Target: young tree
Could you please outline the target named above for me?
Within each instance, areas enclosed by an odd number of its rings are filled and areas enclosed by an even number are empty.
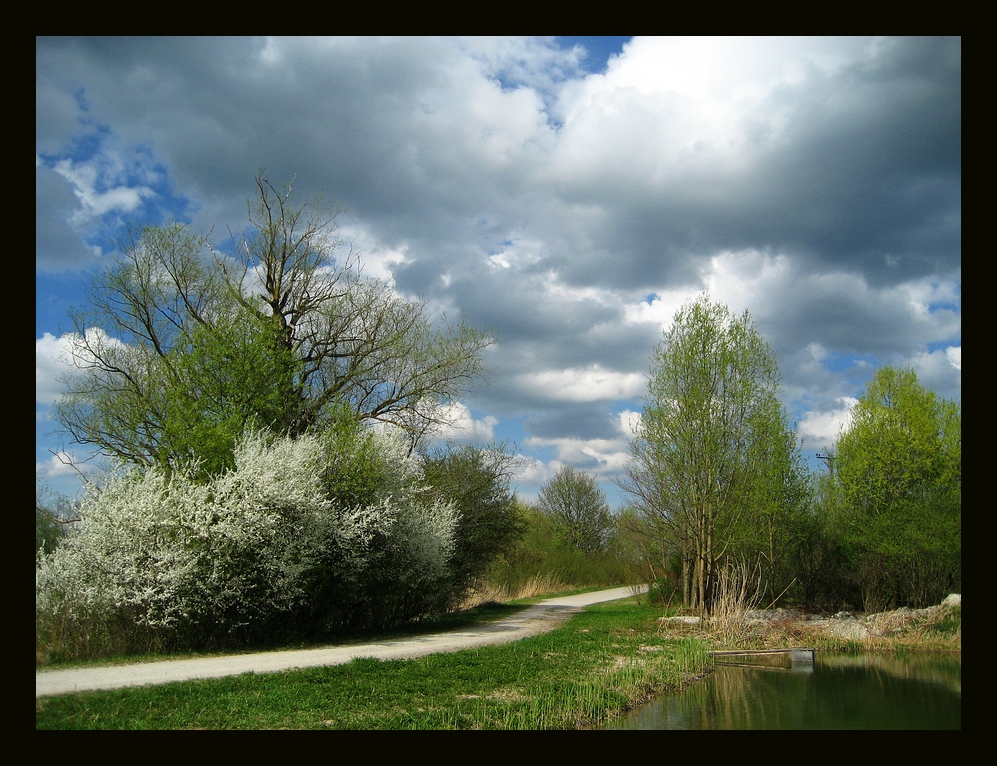
[[[681,560],[684,605],[709,611],[714,599],[718,566],[750,527],[745,523],[757,509],[776,509],[784,499],[779,490],[790,472],[795,439],[777,397],[781,379],[774,353],[758,333],[747,312],[736,318],[723,304],[713,303],[705,293],[679,310],[653,355],[647,400],[631,449],[631,460],[621,487],[633,496],[635,508],[647,519],[648,527],[667,537],[666,549],[675,551]]]
[[[89,307],[74,312],[75,344],[70,352],[77,372],[70,377],[68,392],[56,406],[56,417],[75,442],[94,446],[129,463],[170,466],[194,456],[207,459],[210,468],[231,463],[230,450],[244,422],[294,436],[329,424],[344,403],[362,420],[392,423],[406,429],[413,441],[445,422],[445,410],[480,373],[482,352],[492,339],[463,322],[433,321],[423,303],[406,300],[379,281],[362,278],[356,257],[336,258],[343,243],[334,237],[336,212],[291,203],[291,184],[278,188],[260,174],[249,207],[250,231],[239,241],[235,258],[219,252],[181,223],[148,228],[123,245],[119,264],[97,277],[88,295]]]
[[[598,486],[594,478],[585,472],[576,470],[569,465],[565,465],[541,488],[538,500],[540,509],[554,520],[566,541],[570,546],[587,554],[593,555],[604,551],[613,527],[613,519],[604,493]]]
[[[488,447],[470,446],[442,448],[424,455],[422,460],[423,480],[427,486],[425,497],[429,502],[449,502],[459,513],[455,534],[454,553],[449,563],[453,587],[453,603],[458,605],[470,591],[479,586],[492,563],[512,548],[524,532],[525,523],[518,508],[516,497],[509,484],[514,469],[523,462],[500,445]]]
[[[957,403],[939,398],[920,384],[913,369],[887,366],[879,368],[852,412],[851,422],[839,436],[833,474],[838,490],[840,530],[854,573],[861,585],[865,609],[879,609],[895,603],[919,607],[937,603],[948,592],[959,587],[961,579],[961,411]]]

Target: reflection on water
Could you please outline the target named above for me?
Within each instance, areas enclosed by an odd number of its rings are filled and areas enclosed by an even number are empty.
[[[814,663],[790,667],[766,667],[718,664],[714,673],[676,695],[664,697],[604,726],[608,729],[732,730],[737,729],[961,729],[961,656],[902,657],[869,655],[826,655],[818,651]]]

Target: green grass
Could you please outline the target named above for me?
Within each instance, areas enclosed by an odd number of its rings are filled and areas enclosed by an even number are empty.
[[[344,665],[260,675],[250,674],[222,679],[174,683],[160,686],[49,697],[36,700],[36,729],[573,729],[593,725],[665,691],[677,690],[703,672],[708,663],[706,643],[694,638],[667,639],[658,634],[659,607],[640,605],[629,599],[591,606],[552,632],[507,644],[407,660],[359,659]]]

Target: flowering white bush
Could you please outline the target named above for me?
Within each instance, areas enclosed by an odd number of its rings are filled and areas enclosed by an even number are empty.
[[[457,520],[456,511],[447,504],[423,502],[418,463],[395,433],[363,434],[331,455],[329,440],[313,434],[290,440],[254,431],[243,436],[234,450],[235,468],[202,484],[179,472],[169,476],[157,469],[135,470],[88,494],[81,503],[81,531],[49,555],[39,554],[36,576],[36,621],[39,643],[64,644],[125,629],[153,644],[189,645],[223,641],[235,637],[265,638],[274,628],[307,630],[382,624],[418,616],[444,601],[436,592],[445,587]],[[356,469],[356,455],[347,454],[351,446],[377,455],[371,502],[350,506],[329,497],[329,471]]]

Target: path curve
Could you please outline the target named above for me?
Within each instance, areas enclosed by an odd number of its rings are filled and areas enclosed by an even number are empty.
[[[266,673],[290,669],[345,664],[358,657],[371,657],[383,660],[412,658],[440,652],[450,652],[475,647],[509,642],[548,631],[572,614],[587,605],[634,596],[639,590],[630,586],[545,600],[509,618],[447,632],[343,646],[328,646],[303,650],[291,650],[124,665],[36,671],[36,698],[67,693],[167,683],[176,681],[222,677],[249,673]]]

